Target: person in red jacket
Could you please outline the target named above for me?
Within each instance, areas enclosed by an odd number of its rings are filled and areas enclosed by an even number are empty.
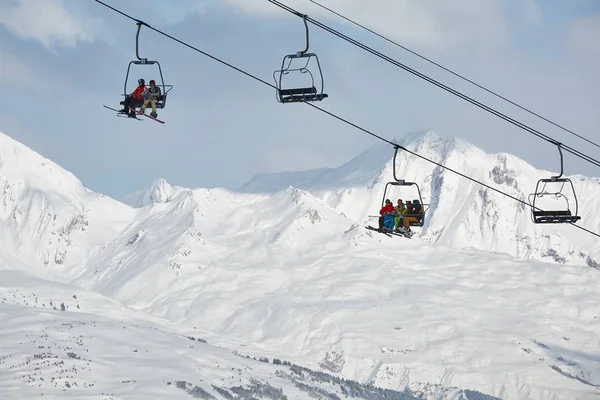
[[[385,217],[387,216],[391,217],[393,222],[394,207],[390,200],[386,198],[384,207],[382,207],[379,213],[380,213],[379,222],[379,230],[383,230],[384,222]]]
[[[131,117],[135,117],[136,113],[130,111],[129,107],[135,108],[141,106],[144,101],[141,95],[146,90],[145,81],[144,79],[138,79],[138,87],[133,91],[131,95],[127,96],[122,103],[124,107],[121,111],[123,113],[127,113]]]

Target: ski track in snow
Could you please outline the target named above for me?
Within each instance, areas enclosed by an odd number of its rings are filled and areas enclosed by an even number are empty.
[[[0,133],[0,389],[1,399],[43,395],[58,398],[189,398],[197,396],[228,398],[211,384],[242,397],[245,389],[262,399],[278,387],[290,398],[307,398],[318,391],[325,398],[350,397],[336,377],[351,379],[360,398],[387,398],[478,399],[487,395],[505,399],[588,399],[600,395],[600,266],[600,242],[569,227],[536,227],[528,221],[528,211],[495,195],[400,154],[401,175],[423,184],[423,195],[432,205],[427,223],[413,239],[390,238],[362,228],[378,210],[385,184],[391,177],[388,149],[374,148],[338,169],[258,176],[237,192],[220,189],[185,189],[160,180],[151,188],[128,197],[129,206],[85,189],[73,175]],[[520,195],[537,177],[530,166],[510,155],[489,156],[459,141],[446,142],[429,134],[409,138],[416,151],[461,170],[473,164],[486,166],[470,174]],[[600,232],[598,179],[577,178],[585,225]],[[306,369],[256,361],[263,358],[291,361]]]

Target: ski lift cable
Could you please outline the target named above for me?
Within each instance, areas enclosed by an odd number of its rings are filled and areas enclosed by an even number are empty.
[[[332,28],[276,0],[266,0],[269,2],[297,16],[300,16],[313,24],[330,33],[398,67],[403,69],[432,84],[439,87],[460,98],[522,129],[555,146],[559,144],[557,140],[530,127],[456,90],[435,80],[424,74],[403,64],[396,60]],[[577,150],[569,146],[562,144],[562,148],[566,151],[596,166],[600,167],[600,161]]]
[[[397,148],[399,148],[415,156],[458,175],[462,177],[512,199],[529,207],[532,205],[527,202],[503,191],[453,169],[428,158],[408,149],[356,124],[348,120],[322,108],[312,103],[304,103],[334,118]],[[209,54],[189,44],[147,24],[148,23],[144,23],[148,28],[177,42],[231,68],[272,88],[276,89],[276,86],[219,58]],[[107,4],[100,0],[92,0],[124,16],[137,22],[139,21],[131,16]],[[600,237],[600,234],[575,224],[570,222],[570,224],[595,236]]]
[[[412,50],[357,22],[326,6],[325,6],[314,0],[307,0],[312,3],[369,32],[378,37],[385,40],[422,59],[469,83],[515,106],[551,124],[599,148],[600,148],[600,144],[596,143],[577,133],[517,103],[503,96],[492,90],[487,88],[460,74],[451,70],[436,62]]]

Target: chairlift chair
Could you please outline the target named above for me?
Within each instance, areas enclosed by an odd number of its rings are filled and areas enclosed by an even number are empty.
[[[154,65],[158,66],[158,70],[160,77],[160,82],[157,86],[161,87],[161,95],[155,106],[159,109],[164,109],[166,105],[167,95],[169,91],[173,88],[173,85],[167,85],[164,83],[164,79],[161,66],[158,61],[149,60],[146,58],[141,58],[139,55],[139,36],[142,25],[146,25],[143,21],[138,21],[137,24],[138,27],[136,37],[136,54],[137,60],[134,60],[129,63],[124,84],[124,90],[123,94],[124,98],[128,96],[131,92],[127,90],[127,84],[129,77],[132,64],[133,65]],[[124,103],[121,101],[121,105]]]
[[[573,183],[570,179],[562,177],[563,173],[563,157],[560,143],[556,143],[559,151],[561,167],[559,175],[548,178],[540,179],[536,186],[535,193],[529,194],[529,200],[532,211],[532,221],[537,224],[560,223],[574,223],[581,219],[578,213],[578,202]],[[552,196],[557,199],[562,199],[566,207],[560,209],[542,210],[536,207],[536,200],[547,196]],[[563,193],[565,186],[569,187],[574,199],[575,212],[572,214],[569,204],[569,199]],[[550,183],[557,184],[561,184],[558,191],[551,192],[546,190],[546,186]],[[540,191],[540,184],[542,186]]]
[[[273,74],[277,89],[276,97],[279,103],[307,102],[320,101],[329,96],[323,92],[324,88],[324,81],[322,71],[318,57],[315,53],[308,53],[309,45],[309,32],[305,14],[303,19],[306,31],[306,48],[302,51],[284,56],[280,70],[276,70]],[[310,77],[310,85],[304,85],[304,87],[292,87],[283,88],[283,82],[290,81],[289,76],[292,75],[297,76],[306,76]],[[315,83],[315,77],[308,67],[314,59],[318,73],[318,79]],[[292,63],[298,64],[301,63],[304,65],[292,67]],[[284,75],[289,77],[284,80]]]
[[[383,207],[389,191],[390,186],[395,187],[399,187],[416,186],[417,190],[418,199],[412,200],[414,201],[418,200],[421,207],[421,213],[407,214],[406,213],[405,217],[411,216],[416,218],[416,221],[410,221],[409,226],[416,226],[421,227],[424,225],[426,218],[426,213],[429,208],[429,204],[423,204],[423,201],[420,189],[418,184],[414,182],[410,182],[403,179],[398,179],[396,171],[396,160],[399,147],[396,145],[393,160],[393,174],[394,180],[387,183],[384,189],[382,200],[381,207]],[[408,199],[405,195],[403,198]]]

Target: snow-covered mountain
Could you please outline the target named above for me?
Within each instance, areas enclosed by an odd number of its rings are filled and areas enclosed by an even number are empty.
[[[7,324],[0,327],[0,390],[19,399],[20,393],[74,396],[199,398],[242,398],[251,391],[256,398],[286,398],[399,398],[464,399],[559,399],[594,398],[600,386],[599,270],[595,266],[599,244],[571,227],[531,227],[527,211],[409,157],[399,155],[400,175],[422,184],[423,198],[431,205],[425,227],[411,240],[380,235],[362,227],[379,210],[384,184],[391,177],[390,148],[374,147],[340,168],[302,173],[258,176],[241,190],[173,188],[164,180],[128,199],[128,205],[87,190],[72,174],[0,133],[0,313]],[[490,156],[459,140],[443,140],[430,133],[406,138],[407,147],[519,195],[541,173],[509,155]],[[598,231],[598,206],[591,201],[600,191],[598,180],[577,177],[582,224]],[[259,362],[261,358],[285,360],[303,367]],[[531,245],[529,253],[515,245],[515,237]],[[565,258],[565,262],[544,256],[543,251]]]
[[[36,273],[55,279],[69,280],[82,271],[94,248],[110,240],[134,219],[138,212],[121,203],[86,189],[77,178],[54,163],[0,132],[0,249],[26,263],[27,269],[34,268]]]

